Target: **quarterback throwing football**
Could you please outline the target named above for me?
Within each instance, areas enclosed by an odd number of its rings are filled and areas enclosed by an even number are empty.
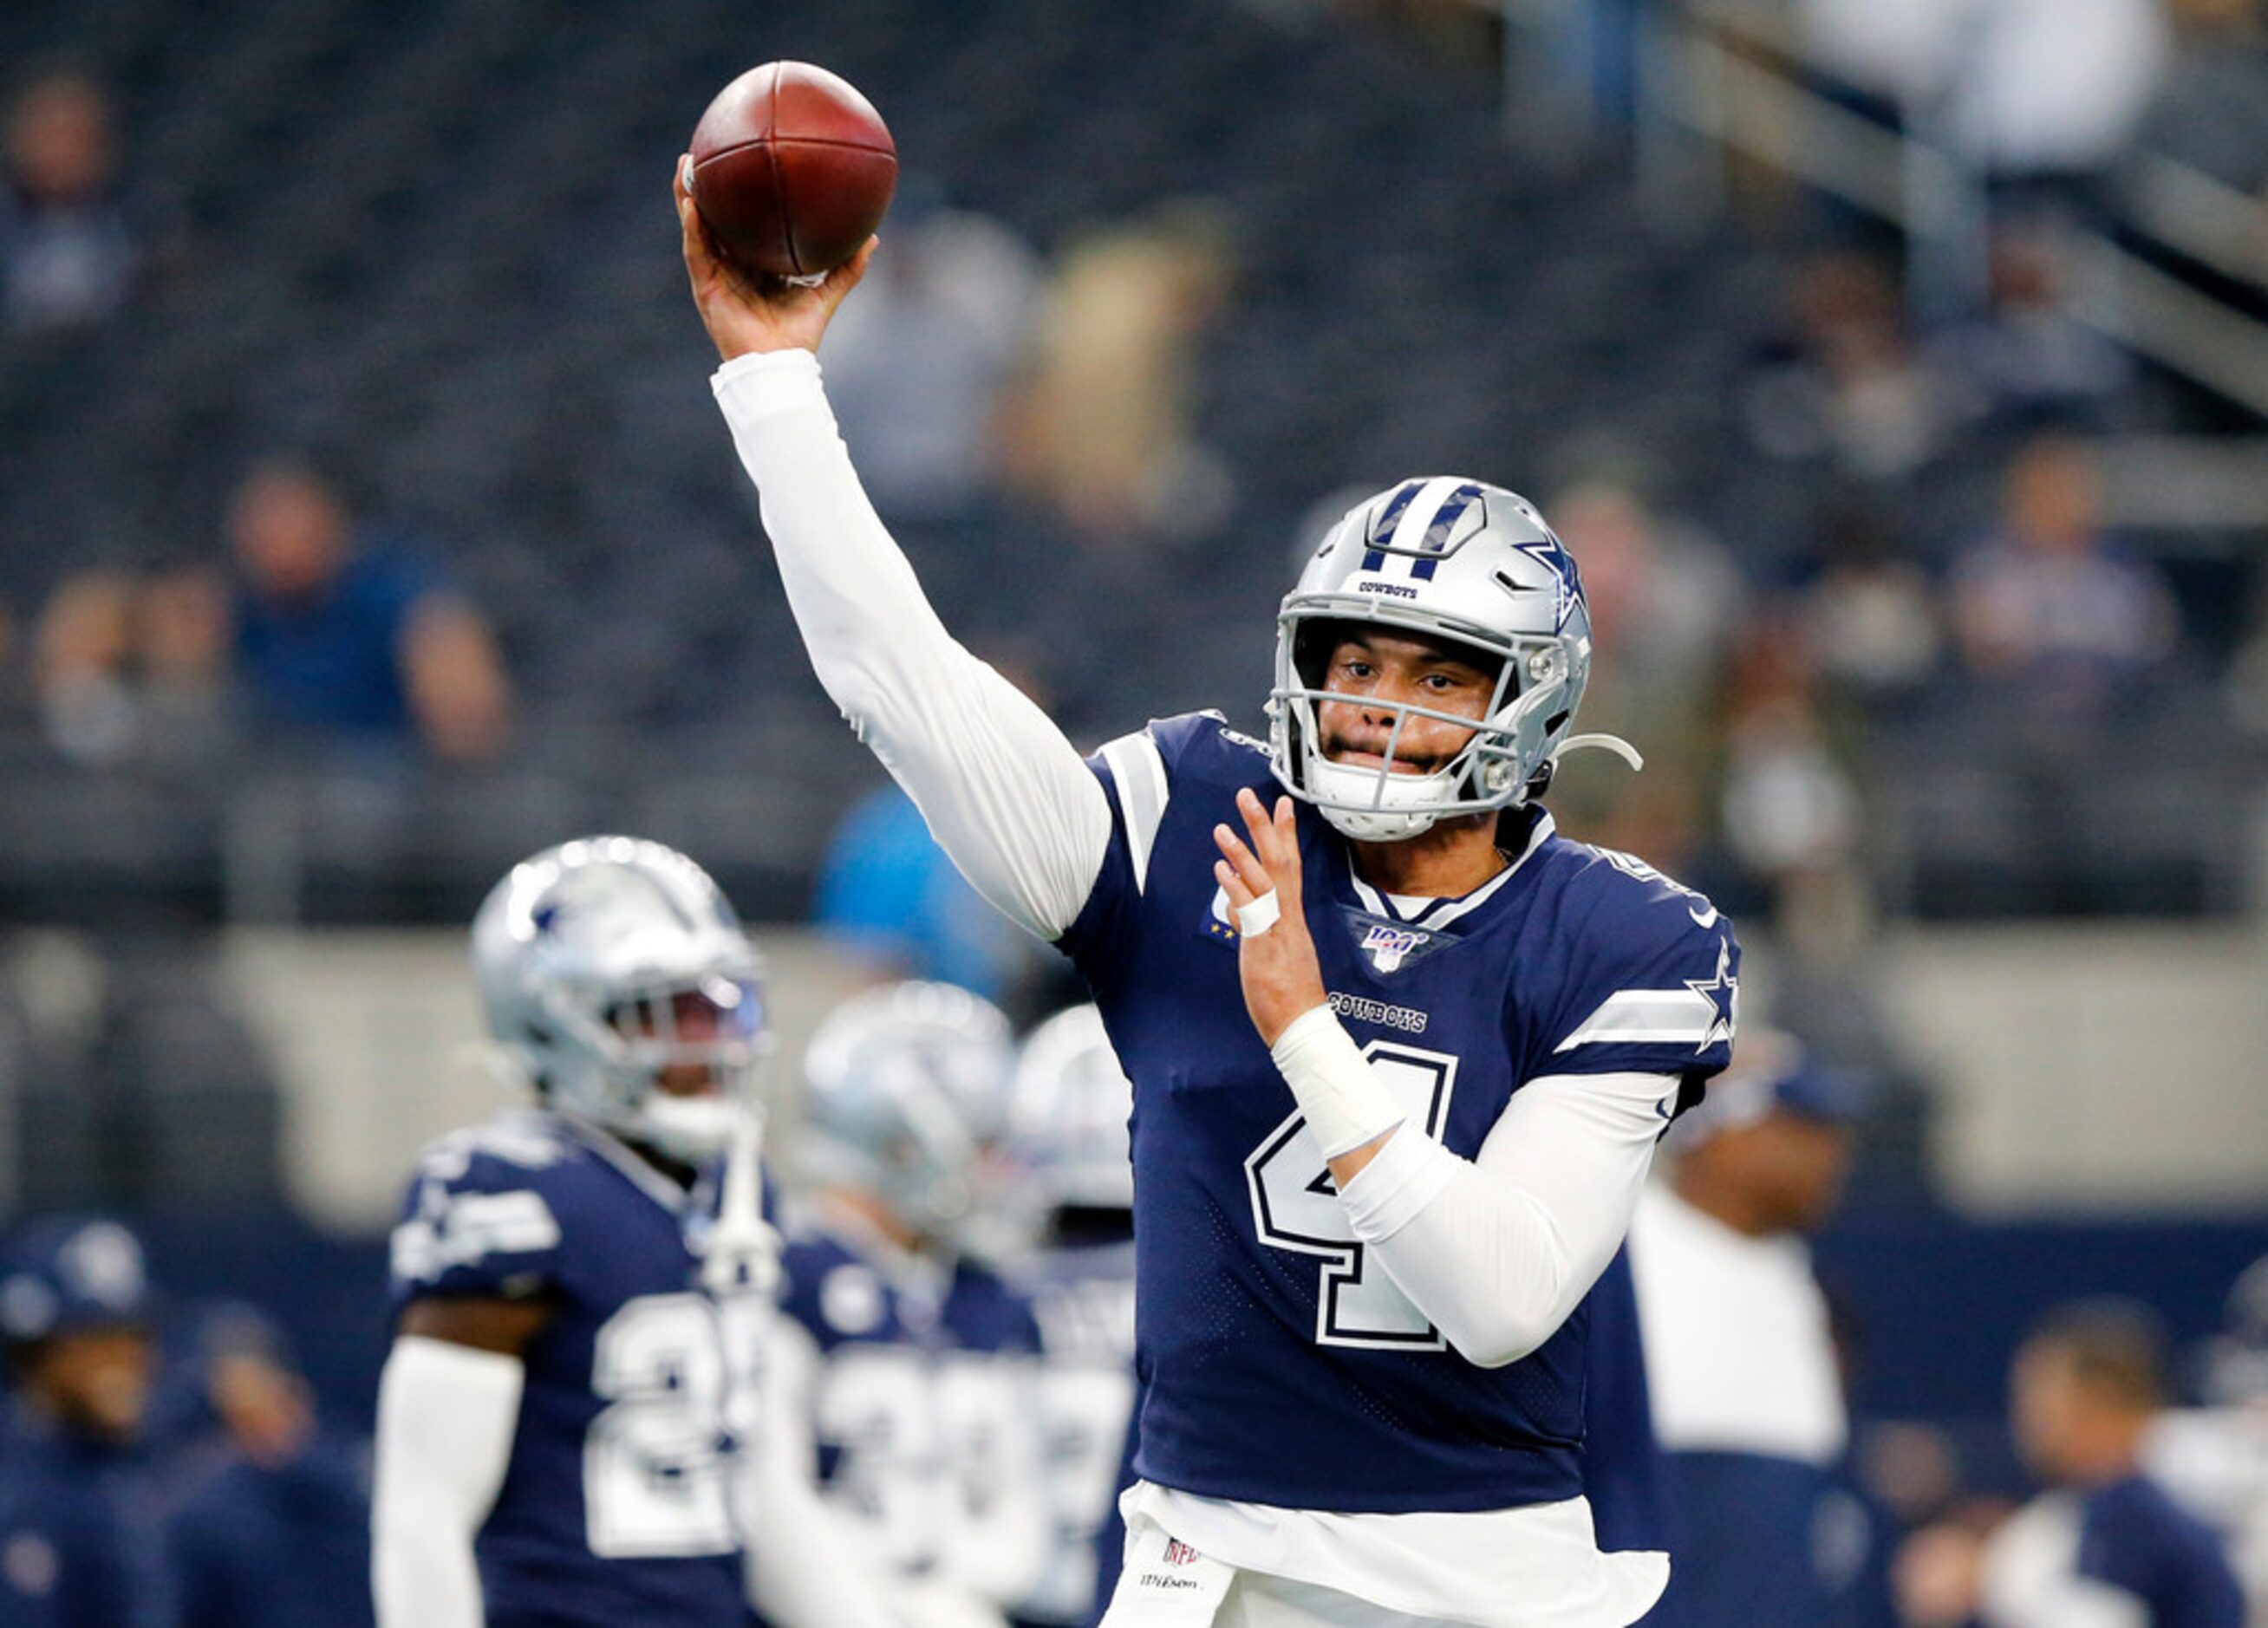
[[[1631,858],[1565,840],[1537,801],[1565,748],[1591,659],[1589,617],[1576,565],[1528,503],[1502,488],[1454,477],[1406,480],[1355,507],[1327,534],[1283,605],[1265,743],[1203,713],[1161,720],[1084,760],[1035,705],[949,637],[862,490],[824,396],[816,347],[873,248],[814,286],[747,286],[717,260],[680,181],[678,201],[696,303],[723,359],[713,388],[761,499],[790,602],[821,681],[987,899],[1068,954],[1089,983],[1132,1087],[1140,1403],[1124,1570],[1105,1623],[1455,1624],[1615,1628],[1641,1617],[1664,1585],[1665,1556],[1599,1551],[1580,1484],[1588,1293],[1620,1243],[1660,1130],[1729,1059],[1740,952],[1709,901]]]

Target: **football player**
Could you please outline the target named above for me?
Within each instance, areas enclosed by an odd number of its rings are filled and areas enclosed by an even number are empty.
[[[800,1161],[817,1184],[812,1223],[788,1246],[775,1374],[808,1433],[807,1456],[846,1529],[892,1571],[892,1600],[903,1620],[927,1628],[1000,1627],[1004,1608],[1028,1589],[1042,1559],[1047,1528],[1029,1398],[1038,1337],[1028,1305],[966,1248],[1005,1127],[1012,1049],[1007,1020],[988,1002],[954,985],[916,981],[869,989],[833,1010],[813,1037],[806,1057]]]
[[[1665,1556],[1599,1551],[1580,1487],[1587,1293],[1618,1249],[1660,1131],[1729,1060],[1739,961],[1732,930],[1708,900],[1633,858],[1562,838],[1540,802],[1572,733],[1592,658],[1589,615],[1576,564],[1528,503],[1505,489],[1454,476],[1406,480],[1358,505],[1324,536],[1281,608],[1268,740],[1244,738],[1211,713],[1163,719],[1084,760],[1037,708],[948,636],[863,492],[828,407],[815,351],[873,248],[815,284],[747,284],[717,259],[680,179],[682,242],[697,306],[723,360],[713,388],[761,501],[788,598],[821,680],[980,893],[1068,955],[1091,987],[1136,1093],[1133,1127],[1142,1400],[1124,1566],[1108,1620],[1628,1624],[1661,1592]]]
[[[423,1154],[391,1243],[395,1337],[380,1385],[373,1521],[374,1599],[384,1628],[506,1628],[506,1624],[744,1624],[752,1599],[784,1628],[887,1621],[791,1458],[765,1451],[762,1365],[772,1310],[773,1239],[759,1212],[754,1072],[767,1037],[755,951],[716,884],[688,858],[652,843],[610,836],[568,843],[521,863],[490,893],[474,922],[473,954],[489,1025],[503,1060],[533,1088],[535,1102],[437,1142]]]
[[[1128,1122],[1132,1095],[1096,1008],[1087,1004],[1052,1015],[1027,1035],[1020,1050],[1011,1112],[1011,1148],[1046,1213],[1042,1249],[1011,1271],[1011,1281],[1032,1300],[1042,1339],[1042,1369],[1035,1399],[1042,1432],[1054,1539],[1041,1581],[1018,1610],[1019,1621],[1050,1624],[1086,1623],[1095,1597],[1100,1559],[1115,1577],[1117,1556],[1099,1554],[1096,1543],[1110,1522],[1134,1396],[1135,1292]]]

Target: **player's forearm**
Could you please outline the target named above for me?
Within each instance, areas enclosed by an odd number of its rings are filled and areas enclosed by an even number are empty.
[[[831,1512],[819,1498],[799,1467],[782,1460],[766,1463],[752,1479],[747,1575],[748,1600],[777,1628],[892,1628],[894,1620],[873,1581],[873,1558],[851,1552]]]
[[[822,686],[922,810],[934,835],[979,892],[1013,920],[1046,939],[1061,935],[1083,907],[1108,844],[1111,817],[1101,787],[1061,733],[1031,701],[951,637],[924,596],[912,570],[865,497],[823,395],[816,359],[804,351],[740,357],[718,370],[713,385],[744,464],[758,488],[788,599]]]
[[[372,1589],[379,1628],[480,1628],[485,1619],[472,1541],[494,1502],[509,1461],[525,1371],[517,1359],[411,1335],[397,1340],[381,1376],[372,1506]]]
[[[1387,1139],[1366,1169],[1341,1188],[1351,1225],[1403,1292],[1467,1359],[1483,1366],[1500,1366],[1537,1350],[1560,1328],[1605,1268],[1625,1234],[1661,1125],[1658,1105],[1674,1099],[1678,1082],[1665,1075],[1604,1075],[1535,1079],[1518,1092],[1475,1160],[1468,1160],[1405,1129]]]

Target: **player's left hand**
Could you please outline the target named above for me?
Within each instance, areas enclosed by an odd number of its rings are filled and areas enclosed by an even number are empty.
[[[1213,835],[1224,858],[1215,863],[1215,874],[1233,906],[1241,913],[1272,890],[1279,913],[1274,924],[1261,932],[1239,932],[1239,970],[1248,1010],[1263,1042],[1271,1046],[1293,1019],[1327,1001],[1315,947],[1304,915],[1300,856],[1292,799],[1279,797],[1271,817],[1256,792],[1247,787],[1237,793],[1237,807],[1249,834],[1249,844],[1224,822],[1216,826]]]

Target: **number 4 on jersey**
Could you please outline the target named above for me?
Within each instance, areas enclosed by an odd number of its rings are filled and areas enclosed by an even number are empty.
[[[1281,1123],[1245,1161],[1257,1237],[1266,1245],[1322,1258],[1315,1340],[1324,1345],[1408,1351],[1446,1351],[1447,1344],[1356,1241],[1336,1195],[1336,1189],[1303,1116],[1296,1112]],[[1365,1047],[1363,1055],[1406,1109],[1407,1123],[1438,1140],[1447,1122],[1458,1062],[1451,1056],[1375,1040]]]

